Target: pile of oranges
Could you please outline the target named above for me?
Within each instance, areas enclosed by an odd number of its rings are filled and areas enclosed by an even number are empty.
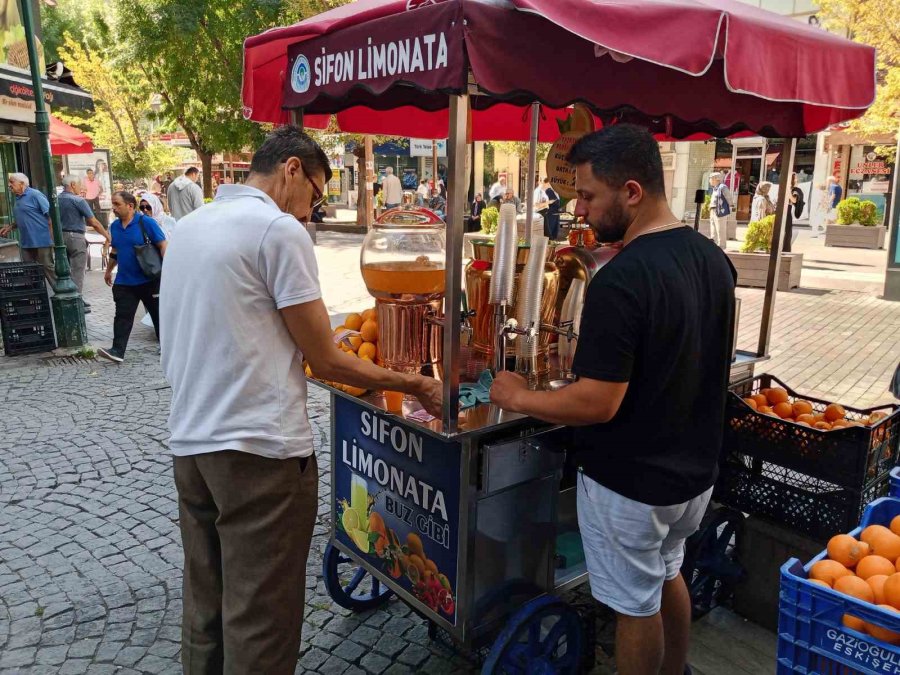
[[[378,359],[378,327],[376,310],[372,308],[359,313],[352,313],[347,316],[343,324],[333,330],[336,348],[340,349],[361,359],[375,363]],[[360,396],[366,393],[365,389],[328,381],[315,377],[308,363],[305,368],[307,377],[318,379],[324,383],[339,389],[353,396]],[[337,337],[348,330],[355,333],[341,340]]]
[[[827,431],[856,426],[873,426],[888,416],[886,412],[874,412],[866,418],[859,420],[850,419],[843,405],[832,403],[826,406],[823,412],[816,413],[810,401],[799,399],[792,400],[784,388],[766,388],[744,399],[744,403],[754,410],[802,426]]]
[[[831,538],[827,545],[828,558],[814,563],[809,572],[809,581],[830,588],[840,593],[873,604],[888,612],[900,614],[900,515],[892,520],[889,528],[881,525],[870,525],[861,532],[859,540],[850,535],[840,534]],[[866,633],[879,640],[896,645],[900,644],[900,634],[872,624],[846,613],[843,618],[844,625],[855,630]]]

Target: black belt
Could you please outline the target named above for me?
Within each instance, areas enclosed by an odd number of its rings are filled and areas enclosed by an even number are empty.
[[[80,231],[76,231],[63,229],[62,231],[65,232],[80,234],[86,234],[86,232]]]

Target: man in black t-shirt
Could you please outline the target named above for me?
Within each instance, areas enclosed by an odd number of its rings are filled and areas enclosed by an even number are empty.
[[[712,491],[721,446],[733,327],[735,272],[724,253],[714,243],[682,224],[667,206],[659,147],[647,130],[621,123],[581,138],[568,156],[576,169],[577,215],[586,219],[601,242],[624,242],[623,250],[598,272],[588,288],[573,369],[579,380],[557,392],[529,391],[524,379],[512,373],[499,373],[491,391],[492,400],[503,408],[559,424],[577,427],[578,515],[593,595],[617,612],[616,656],[620,675],[679,674],[685,672],[691,613],[688,591],[680,573],[685,539],[698,528]]]

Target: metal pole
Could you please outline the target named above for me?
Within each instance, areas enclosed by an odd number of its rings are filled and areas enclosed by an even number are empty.
[[[540,103],[533,103],[531,109],[531,130],[528,161],[528,179],[526,183],[526,194],[527,198],[526,211],[526,226],[527,238],[530,244],[534,236],[533,231],[534,201],[533,196],[535,187],[531,187],[535,177],[537,158],[537,148],[539,128]]]
[[[443,345],[443,397],[442,428],[444,433],[456,433],[458,426],[458,412],[461,344],[460,337],[460,315],[462,303],[462,257],[464,238],[464,219],[466,195],[465,171],[466,165],[466,148],[469,114],[469,95],[450,96],[450,123],[447,154],[448,158],[448,189],[446,247],[446,288]]]
[[[900,209],[900,131],[898,131],[897,153],[895,157],[893,182],[891,200],[890,215],[888,221],[889,230],[887,260],[883,299],[895,301],[900,300],[900,259],[898,254],[898,246],[900,246]]]
[[[36,124],[49,203],[54,243],[56,281],[53,287],[54,295],[51,301],[58,343],[59,347],[80,347],[86,343],[86,330],[82,298],[71,278],[66,246],[63,240],[51,153],[49,134],[49,116],[47,112],[42,88],[40,63],[35,42],[34,25],[31,2],[27,0],[21,0],[22,21],[25,34],[34,92]]]
[[[780,274],[782,237],[790,203],[791,177],[793,170],[797,142],[796,138],[786,139],[782,162],[775,222],[773,230],[768,271],[763,306],[757,355],[762,357],[767,355],[770,342],[775,305],[777,287]]]
[[[302,132],[304,129],[304,113],[303,109],[291,109],[290,112],[291,125],[292,124],[300,128]]]

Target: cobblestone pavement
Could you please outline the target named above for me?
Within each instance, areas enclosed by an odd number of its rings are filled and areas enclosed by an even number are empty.
[[[170,461],[165,444],[169,390],[160,373],[153,330],[136,324],[125,363],[120,366],[101,361],[59,365],[36,358],[2,359],[0,373],[0,673],[180,673],[178,660],[182,558]],[[779,293],[770,369],[798,389],[857,404],[883,399],[888,376],[900,359],[900,304],[849,291]],[[335,606],[325,592],[319,569],[328,532],[330,459],[327,453],[329,424],[326,396],[314,388],[309,407],[319,452],[321,478],[319,515],[308,570],[307,615],[297,673],[472,673],[467,662],[428,642],[426,625],[398,601],[383,610],[356,615]],[[330,311],[347,311],[370,303],[354,270],[360,238],[348,235],[320,234],[319,261]],[[87,319],[93,344],[110,344],[113,306],[98,270],[88,274],[88,296],[95,310]],[[761,291],[741,290],[744,300],[740,346],[754,345]],[[758,672],[771,672],[771,661]]]

